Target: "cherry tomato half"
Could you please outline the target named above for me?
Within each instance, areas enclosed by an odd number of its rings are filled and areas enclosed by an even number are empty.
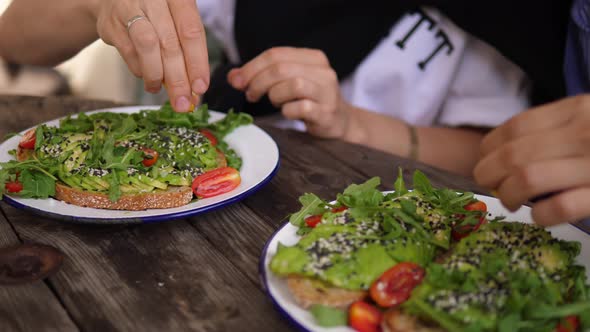
[[[425,274],[425,270],[417,264],[410,262],[403,262],[397,264],[385,272],[371,285],[370,292],[371,298],[379,305],[386,308],[398,305],[404,302],[409,298],[412,291],[422,280]]]
[[[483,214],[476,225],[460,225],[454,228],[451,233],[452,238],[456,241],[458,241],[476,231],[483,225],[487,222],[485,215],[487,212],[487,207],[485,203],[481,201],[477,201],[464,206],[464,209],[468,211],[479,211],[483,212]]]
[[[149,167],[153,165],[157,162],[159,156],[158,152],[152,149],[148,148],[143,148],[142,150],[144,153],[144,158],[142,162],[142,163],[145,167]]]
[[[487,212],[487,206],[484,202],[480,201],[476,201],[465,206],[464,207],[465,210],[470,211],[478,211]]]
[[[571,315],[573,316],[568,316],[563,319],[557,326],[554,331],[557,332],[574,332],[578,330],[580,324],[578,316]]]
[[[313,215],[305,218],[305,222],[309,227],[314,228],[321,222],[322,218],[322,216],[320,215]]]
[[[23,190],[23,184],[17,180],[16,181],[8,182],[5,185],[6,190],[10,193],[17,193]]]
[[[332,208],[331,212],[335,213],[344,211],[348,209],[348,207],[346,206],[342,206],[338,207]]]
[[[216,196],[230,191],[236,188],[241,182],[240,174],[236,169],[229,167],[222,167],[207,172],[198,176],[193,180],[192,189],[195,195],[200,198],[204,198]]]
[[[224,153],[221,150],[217,149],[217,159],[216,157],[218,168],[225,167],[227,166],[227,160]]]
[[[209,140],[212,146],[216,146],[218,142],[217,138],[215,136],[210,130],[206,129],[200,129],[199,132]]]
[[[34,149],[36,142],[36,128],[33,128],[26,132],[19,143],[19,147],[23,148],[24,149]]]
[[[382,318],[382,314],[380,310],[372,305],[367,303],[363,301],[355,301],[349,308],[348,322],[351,327],[357,331],[362,332],[375,332],[380,331],[380,326]]]

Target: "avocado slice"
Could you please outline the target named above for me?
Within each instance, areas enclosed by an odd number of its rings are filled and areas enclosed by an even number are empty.
[[[139,181],[143,183],[156,188],[165,190],[168,186],[167,184],[157,180],[145,175],[138,175],[137,177]]]

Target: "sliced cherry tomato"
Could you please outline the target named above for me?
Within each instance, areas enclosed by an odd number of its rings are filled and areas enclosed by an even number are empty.
[[[17,180],[9,182],[8,181],[5,185],[6,190],[11,193],[17,193],[23,190],[23,184]]]
[[[458,241],[466,237],[471,234],[471,233],[476,231],[483,225],[487,223],[487,219],[485,217],[481,217],[479,221],[476,225],[461,225],[456,227],[452,229],[451,235],[453,239],[453,240]]]
[[[568,316],[563,319],[557,326],[554,331],[557,332],[574,332],[578,330],[580,324],[578,316],[571,315],[573,316]]]
[[[320,215],[313,215],[306,218],[305,217],[305,222],[309,227],[314,228],[321,222],[322,218],[322,216]]]
[[[210,130],[206,129],[200,129],[199,132],[209,140],[212,146],[216,146],[218,142],[217,138],[215,136]]]
[[[410,262],[403,262],[397,264],[385,272],[371,285],[370,292],[371,298],[379,305],[386,308],[398,305],[404,302],[409,298],[412,291],[422,280],[425,274],[425,270],[417,264]]]
[[[218,168],[225,167],[227,166],[227,160],[224,153],[221,150],[217,149],[217,159],[216,157]]]
[[[349,308],[349,316],[348,318],[350,326],[357,331],[362,332],[376,332],[380,331],[380,326],[382,318],[382,314],[380,310],[372,305],[367,303],[363,301],[355,301]]]
[[[332,208],[331,212],[335,213],[344,211],[348,209],[348,207],[346,206],[342,206],[338,207]]]
[[[200,198],[204,198],[216,196],[230,191],[236,188],[241,182],[240,174],[236,169],[229,167],[222,167],[207,172],[198,176],[193,180],[192,189],[195,195]]]
[[[480,201],[477,201],[464,206],[465,210],[470,211],[478,211],[487,212],[487,206],[484,202]]]
[[[485,203],[481,201],[477,201],[464,206],[464,209],[468,211],[479,211],[484,212],[478,223],[474,225],[460,225],[454,228],[451,233],[452,238],[456,241],[458,241],[476,231],[483,225],[488,222],[485,216],[487,212],[487,207]]]
[[[141,148],[144,153],[144,159],[142,163],[145,167],[149,167],[153,165],[157,162],[159,156],[158,152],[152,149],[148,148]]]
[[[34,149],[36,142],[36,128],[33,128],[26,132],[23,136],[18,146],[24,149]]]

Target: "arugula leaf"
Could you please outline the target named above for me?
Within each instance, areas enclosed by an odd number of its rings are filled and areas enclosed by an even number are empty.
[[[200,106],[192,112],[186,113],[176,113],[168,101],[156,112],[149,110],[141,111],[139,114],[135,115],[137,120],[142,119],[142,118],[157,124],[163,125],[192,128],[207,127],[210,114],[206,104]]]
[[[413,183],[414,189],[415,189],[428,196],[433,194],[434,190],[430,182],[426,176],[425,174],[418,170],[417,169],[414,173],[413,178]]]
[[[325,207],[327,203],[314,194],[307,193],[298,198],[302,205],[302,208],[297,212],[292,214],[289,219],[290,223],[296,226],[302,227],[306,225],[304,222],[306,217],[310,215],[320,214],[325,212]]]
[[[36,139],[34,148],[36,152],[43,144],[44,142],[44,133],[47,128],[47,126],[45,125],[40,125],[42,126],[38,126],[35,131]]]
[[[512,313],[512,314],[506,316],[501,319],[498,323],[498,332],[509,332],[518,331],[518,324],[521,319],[520,314],[516,313]]]
[[[120,180],[118,175],[116,171],[111,171],[109,178],[108,176],[109,190],[109,199],[113,202],[117,201],[121,196],[120,184]]]
[[[318,325],[324,327],[347,326],[347,312],[343,310],[322,305],[316,305],[318,304],[310,306],[310,311]]]
[[[123,119],[119,124],[115,125],[112,129],[112,133],[115,138],[121,138],[132,133],[137,127],[137,123],[136,122],[133,118],[128,116]]]
[[[60,121],[60,130],[67,132],[85,132],[89,131],[93,129],[93,121],[84,113],[80,113],[75,119],[70,116]]]
[[[44,173],[33,170],[25,169],[20,172],[18,179],[23,185],[23,190],[18,194],[21,196],[27,198],[47,198],[55,195],[55,179],[51,177]]]
[[[219,140],[217,145],[216,148],[217,148],[223,152],[226,158],[227,164],[228,166],[239,170],[240,169],[242,164],[242,160],[235,151],[236,150],[231,149],[228,144],[224,141]]]
[[[226,116],[222,119],[213,123],[208,126],[214,133],[218,138],[222,138],[231,132],[236,128],[240,126],[249,124],[253,122],[252,116],[246,113],[235,113],[231,108]]]
[[[346,206],[351,207],[376,207],[383,201],[384,197],[382,193],[377,188],[380,184],[380,177],[374,177],[361,184],[353,184],[346,188],[343,193],[337,195],[337,201]]]
[[[398,176],[394,184],[395,192],[395,197],[399,197],[407,193],[408,193],[403,177],[403,172],[401,167],[399,168],[398,169]]]

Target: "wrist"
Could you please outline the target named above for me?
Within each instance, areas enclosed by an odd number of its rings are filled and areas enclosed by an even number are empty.
[[[362,114],[364,111],[345,102],[344,111],[347,115],[345,124],[341,139],[348,142],[357,144],[366,145],[368,141],[368,133],[365,126],[363,124],[363,118]]]

